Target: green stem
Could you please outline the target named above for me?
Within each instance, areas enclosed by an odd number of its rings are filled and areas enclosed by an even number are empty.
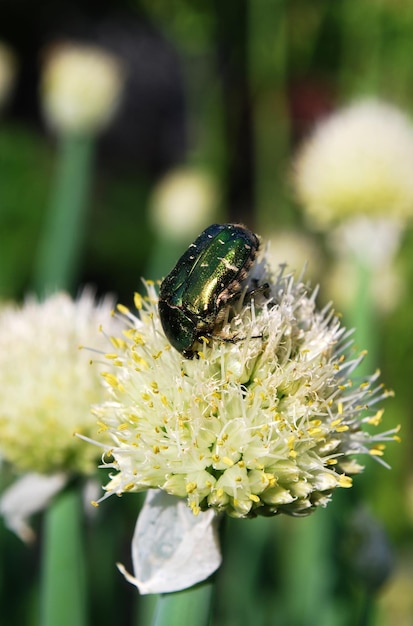
[[[213,582],[210,580],[187,589],[173,593],[159,595],[153,623],[153,626],[194,626],[207,626],[210,622],[211,604],[213,589]]]
[[[146,267],[146,275],[154,280],[161,279],[167,275],[172,269],[179,258],[185,251],[189,241],[173,239],[164,234],[158,233],[156,241]]]
[[[356,375],[361,376],[371,374],[377,366],[377,326],[373,298],[371,292],[372,273],[368,265],[355,260],[356,276],[356,291],[354,303],[348,317],[350,322],[349,326],[355,329],[354,338],[356,346],[360,349],[364,349],[368,351],[366,356],[363,361],[357,369]]]
[[[45,522],[43,542],[41,611],[40,626],[85,626],[87,622],[86,615],[86,605],[84,555],[84,551],[82,543],[82,505],[79,491],[75,486],[69,488],[57,496],[45,512]]]
[[[281,586],[286,622],[290,624],[318,624],[318,626],[336,626],[340,621],[334,611],[333,590],[334,570],[331,556],[333,536],[333,529],[332,510],[318,510],[314,514],[302,519],[289,519],[283,520],[284,524],[285,540],[281,547],[281,552],[283,575],[281,579]],[[297,589],[300,589],[300,598],[297,602]],[[316,564],[316,572],[312,570],[311,564]]]
[[[375,604],[373,595],[366,591],[365,591],[361,599],[360,604],[360,610],[358,622],[358,626],[372,626],[374,623]]]
[[[60,151],[57,175],[49,213],[40,242],[34,269],[33,284],[36,291],[40,296],[52,291],[63,289],[70,290],[74,285],[77,273],[79,257],[84,235],[85,219],[90,185],[93,160],[93,138],[88,136],[67,135],[62,137],[60,141]]]
[[[377,94],[380,90],[380,82],[382,66],[383,42],[383,11],[381,2],[374,3],[368,2],[351,2],[344,0],[341,4],[340,24],[341,32],[341,76],[339,82],[342,93],[348,97],[368,93]]]
[[[288,17],[286,0],[250,0],[248,7],[249,16],[248,23],[248,62],[250,91],[256,96],[253,100],[252,116],[255,163],[255,199],[256,225],[261,231],[272,227],[277,223],[290,223],[294,221],[294,217],[289,209],[279,208],[288,206],[287,202],[286,173],[289,169],[290,135],[290,122],[286,97],[286,87],[288,64],[287,52],[288,46]],[[274,207],[278,207],[276,216]]]

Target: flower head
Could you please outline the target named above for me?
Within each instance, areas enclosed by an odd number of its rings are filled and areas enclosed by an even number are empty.
[[[362,357],[347,356],[348,335],[330,309],[318,310],[315,301],[316,294],[282,270],[275,276],[263,261],[255,265],[245,286],[245,296],[228,308],[227,315],[214,335],[203,339],[199,345],[198,358],[186,359],[170,346],[162,330],[157,308],[157,291],[153,283],[146,283],[147,297],[135,296],[136,312],[119,307],[128,325],[121,337],[112,337],[112,351],[106,358],[116,368],[104,375],[110,396],[110,400],[93,407],[101,428],[112,437],[113,445],[107,448],[107,466],[116,472],[106,486],[107,494],[160,488],[169,494],[186,499],[194,514],[210,508],[237,517],[286,513],[304,516],[320,505],[325,506],[336,487],[350,487],[352,475],[363,469],[353,456],[359,454],[382,455],[385,441],[394,437],[394,432],[375,435],[368,434],[363,427],[378,425],[383,412],[374,408],[377,402],[389,394],[376,382],[378,374],[357,382],[349,378]],[[248,290],[265,283],[270,286],[248,295]]]
[[[333,114],[319,125],[300,151],[295,162],[294,181],[297,194],[312,224],[324,229],[335,223],[361,213],[371,217],[390,217],[401,220],[411,217],[413,210],[413,179],[411,175],[413,167],[413,126],[407,116],[393,106],[379,101],[368,100],[356,103]]]
[[[46,60],[42,81],[42,94],[44,113],[50,125],[58,131],[64,133],[78,133],[95,134],[104,128],[111,120],[119,103],[124,77],[123,69],[118,59],[110,53],[94,46],[87,46],[67,43],[56,46],[50,51]]]
[[[103,346],[105,341],[97,332],[98,325],[104,320],[108,320],[113,303],[108,299],[97,305],[89,292],[85,291],[76,302],[64,294],[57,294],[42,302],[30,298],[21,308],[13,305],[4,306],[0,311],[0,367],[2,382],[2,390],[0,404],[0,451],[2,458],[12,463],[16,470],[50,474],[61,472],[91,474],[96,466],[96,451],[81,444],[73,434],[78,431],[88,436],[96,431],[95,422],[90,413],[90,404],[103,400],[103,388],[98,368],[90,367],[90,357],[85,350],[78,350],[81,344]]]

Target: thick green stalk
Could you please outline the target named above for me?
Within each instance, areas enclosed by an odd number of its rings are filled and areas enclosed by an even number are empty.
[[[178,240],[171,238],[164,234],[158,232],[157,239],[153,247],[152,253],[145,270],[146,275],[150,278],[154,280],[162,279],[164,277],[171,271],[180,257],[185,251],[191,240]]]
[[[211,605],[213,590],[213,582],[210,580],[185,590],[167,594],[163,594],[158,597],[153,626],[206,626],[210,623]]]
[[[320,626],[336,626],[341,623],[334,601],[333,593],[334,567],[331,556],[334,532],[332,515],[334,510],[327,508],[327,510],[317,510],[311,515],[302,519],[293,519],[287,518],[282,521],[284,528],[284,539],[280,547],[281,553],[281,565],[283,573],[281,580],[281,588],[284,614],[287,623],[296,625],[313,624]],[[297,601],[297,589],[299,589],[299,601]],[[335,507],[334,501],[328,507]]]
[[[284,224],[292,221],[292,212],[281,208],[286,206],[286,177],[290,148],[290,122],[286,100],[288,25],[287,0],[250,0],[248,7],[248,78],[251,93],[260,96],[253,99],[252,119],[255,168],[255,181],[254,179],[256,227],[262,231],[284,220]],[[285,211],[281,217],[280,211]]]
[[[340,63],[341,75],[338,82],[342,92],[346,97],[362,94],[377,94],[380,90],[383,65],[382,61],[383,49],[383,10],[380,2],[352,2],[348,0],[344,0],[341,4],[340,20],[341,56]]]
[[[351,310],[348,314],[349,327],[355,329],[354,340],[357,348],[367,350],[366,357],[357,369],[356,375],[360,376],[374,373],[377,366],[377,326],[374,301],[371,292],[372,272],[368,264],[360,261],[354,260],[356,275],[356,288],[355,299]]]
[[[56,497],[45,512],[45,520],[43,540],[42,571],[41,617],[40,626],[85,626],[87,622],[86,615],[86,604],[85,577],[82,538],[82,527],[83,519],[81,497],[79,491],[75,486],[71,486]]]
[[[33,284],[34,288],[39,295],[62,289],[69,290],[74,287],[84,235],[85,221],[90,186],[93,157],[93,138],[88,136],[65,135],[61,137],[60,142],[58,169],[50,209],[40,241],[34,268]]]

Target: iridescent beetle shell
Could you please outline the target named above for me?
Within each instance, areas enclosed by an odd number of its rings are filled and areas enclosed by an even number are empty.
[[[173,269],[163,281],[160,288],[158,308],[163,329],[172,346],[187,358],[192,358],[196,352],[195,347],[201,336],[211,336],[227,303],[235,298],[240,293],[242,281],[246,278],[255,260],[259,247],[259,238],[244,226],[237,224],[214,224],[204,230],[181,257]]]

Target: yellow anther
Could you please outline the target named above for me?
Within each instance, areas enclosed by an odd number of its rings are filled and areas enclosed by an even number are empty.
[[[375,415],[368,418],[367,423],[374,426],[378,426],[381,422],[384,411],[384,409],[379,409]]]
[[[193,502],[193,503],[190,504],[190,507],[194,515],[196,516],[200,513],[201,509],[200,508],[197,504]]]
[[[349,426],[347,425],[341,425],[343,426],[339,426],[335,429],[337,433],[345,432],[349,430]]]
[[[110,340],[112,344],[116,348],[122,350],[124,350],[125,349],[127,344],[126,344],[125,340],[121,338],[111,337]]]
[[[137,310],[141,310],[143,305],[143,299],[141,295],[137,292],[135,292],[134,295],[134,304]]]
[[[102,372],[102,376],[110,386],[115,388],[118,387],[118,380],[116,376],[108,372]]]
[[[348,488],[352,487],[353,482],[350,476],[342,475],[339,477],[338,484],[339,486],[344,488]]]
[[[116,307],[119,312],[126,315],[130,313],[130,312],[129,308],[122,304],[117,304],[117,307]]]

